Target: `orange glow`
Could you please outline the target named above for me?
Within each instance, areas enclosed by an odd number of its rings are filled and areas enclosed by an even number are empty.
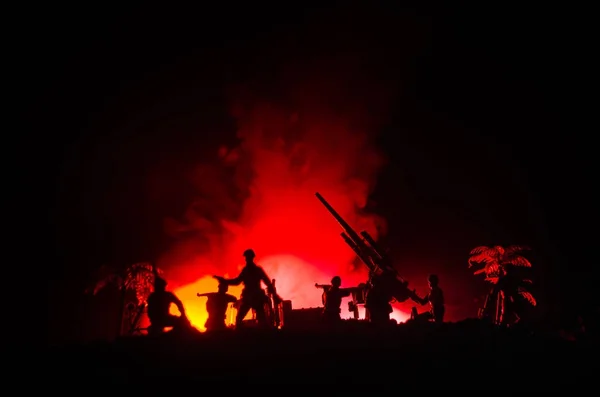
[[[197,329],[201,331],[206,331],[205,324],[208,317],[205,305],[207,297],[197,297],[196,293],[217,292],[218,282],[209,275],[203,277],[192,283],[177,288],[174,292],[183,303],[186,310],[186,314],[192,325]],[[233,295],[239,298],[242,288],[238,286],[229,287],[229,294]],[[226,323],[230,325],[234,323],[232,315],[235,310],[230,307],[227,313],[227,319]],[[181,314],[173,304],[170,309],[171,314],[176,315]]]
[[[248,92],[238,93],[230,111],[237,120],[237,145],[214,148],[214,158],[208,156],[190,172],[190,181],[196,191],[196,198],[184,212],[165,219],[165,230],[175,243],[158,261],[159,267],[165,269],[171,288],[183,300],[193,324],[202,330],[206,319],[205,298],[196,298],[196,293],[217,291],[217,282],[206,277],[214,274],[235,277],[241,269],[243,251],[251,247],[257,254],[256,261],[276,283],[279,295],[285,300],[291,300],[295,309],[321,306],[321,291],[314,287],[314,283],[328,283],[335,274],[342,278],[342,286],[350,287],[367,280],[367,270],[340,236],[341,228],[315,197],[315,192],[319,191],[356,231],[367,230],[376,240],[385,230],[385,221],[368,209],[368,199],[385,159],[371,143],[370,136],[377,128],[360,109],[374,109],[373,104],[381,98],[381,92],[366,92],[375,86],[357,80],[357,75],[350,73],[350,65],[345,65],[334,74],[317,79],[312,75],[303,75],[308,70],[324,71],[328,68],[303,68],[297,73],[283,74],[282,87],[290,96],[284,105],[255,98]],[[398,321],[403,321],[409,316],[397,308],[392,316]],[[348,317],[347,304],[342,302],[342,317]],[[352,87],[352,95],[347,95],[346,87]],[[236,296],[240,291],[232,288],[230,292]],[[339,70],[348,71],[343,77]]]
[[[293,256],[284,255],[265,258],[261,264],[272,278],[276,279],[277,285],[281,285],[277,292],[287,299],[292,300],[293,308],[308,308],[321,306],[321,291],[314,287],[315,280],[321,282],[327,282],[331,278],[315,267]],[[196,281],[179,287],[174,291],[184,304],[188,318],[194,327],[201,331],[205,331],[204,325],[208,316],[206,309],[206,298],[200,298],[196,296],[197,293],[216,292],[218,286],[217,281],[210,276],[204,276]],[[411,316],[395,307],[391,317],[399,323],[405,321]],[[235,321],[235,310],[231,306],[227,312],[226,321],[227,325],[233,325]],[[242,286],[231,286],[228,293],[239,298],[242,290]],[[342,318],[353,318],[347,309],[347,298],[342,305]],[[365,316],[364,307],[360,306],[359,311],[361,319]],[[172,305],[171,314],[179,315],[178,310]],[[358,284],[362,279],[356,278]],[[250,312],[247,318],[251,316]]]

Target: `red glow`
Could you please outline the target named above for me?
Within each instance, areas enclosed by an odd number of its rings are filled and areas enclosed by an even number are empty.
[[[314,286],[315,282],[327,283],[332,277],[315,266],[305,262],[293,255],[270,256],[260,262],[271,278],[276,279],[279,293],[286,299],[292,300],[293,308],[308,308],[321,306],[321,290],[317,290]],[[204,276],[196,281],[179,287],[174,291],[184,303],[188,317],[193,325],[201,331],[205,330],[204,325],[208,316],[205,308],[206,298],[197,298],[196,293],[202,291],[217,291],[217,282],[210,276]],[[359,273],[349,273],[349,277],[344,278],[346,287],[364,281],[364,278],[357,277]],[[409,315],[395,307],[391,317],[399,323],[406,321]],[[227,325],[234,325],[235,311],[230,308],[227,315]],[[230,287],[229,293],[239,298],[242,287]],[[347,309],[347,304],[342,304],[342,318],[352,318]],[[364,318],[364,307],[359,308],[360,317]],[[174,306],[171,313],[178,314]],[[354,279],[354,283],[349,282]]]
[[[159,266],[167,271],[171,286],[184,302],[194,324],[202,330],[205,321],[204,300],[195,296],[197,292],[216,291],[217,283],[206,277],[213,274],[235,276],[239,272],[244,249],[253,248],[257,255],[256,261],[276,283],[279,294],[296,308],[317,307],[321,305],[321,292],[314,287],[314,283],[328,283],[335,274],[342,277],[343,286],[352,286],[366,281],[366,270],[340,236],[342,230],[313,194],[319,191],[357,231],[366,230],[376,239],[385,228],[384,220],[365,211],[368,198],[384,160],[368,139],[374,128],[367,126],[365,116],[356,110],[363,107],[358,101],[365,101],[364,108],[372,108],[372,97],[359,92],[356,77],[349,73],[346,81],[329,79],[320,84],[311,84],[295,75],[294,106],[285,107],[239,96],[245,100],[235,101],[232,111],[238,122],[238,135],[241,143],[235,147],[220,146],[216,151],[217,162],[200,164],[191,175],[198,198],[181,217],[166,219],[165,224],[167,231],[176,241],[171,250],[159,260]],[[346,85],[355,87],[350,104],[344,90]],[[398,310],[393,314],[397,321],[404,321],[407,315]],[[349,316],[344,302],[342,308],[343,317]],[[240,292],[232,289],[231,293],[236,295]]]

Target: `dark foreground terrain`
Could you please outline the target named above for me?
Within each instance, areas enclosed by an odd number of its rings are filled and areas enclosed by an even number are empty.
[[[87,392],[117,384],[133,385],[136,392],[162,393],[166,389],[188,388],[188,394],[228,393],[256,384],[266,385],[254,391],[263,394],[291,394],[306,385],[336,385],[329,389],[314,389],[313,394],[335,393],[347,390],[356,394],[381,390],[401,394],[410,391],[425,393],[433,391],[492,393],[503,392],[572,392],[576,390],[596,390],[598,349],[592,341],[569,341],[552,336],[521,330],[499,330],[475,320],[440,326],[405,324],[385,330],[374,330],[366,324],[346,324],[343,328],[326,332],[282,330],[265,332],[250,331],[215,334],[166,334],[159,337],[132,337],[110,342],[50,348],[43,366],[45,390],[77,390]]]

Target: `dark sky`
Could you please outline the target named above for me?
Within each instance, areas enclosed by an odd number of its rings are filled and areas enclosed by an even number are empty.
[[[390,116],[377,138],[391,160],[379,179],[373,199],[391,226],[386,241],[407,259],[426,253],[433,262],[443,255],[446,261],[464,262],[467,250],[479,244],[532,244],[548,298],[557,301],[585,288],[577,280],[591,268],[584,253],[592,245],[597,211],[594,205],[593,156],[576,106],[580,76],[575,66],[581,42],[555,22],[562,15],[552,10],[402,9],[391,6],[323,6],[317,10],[291,3],[278,7],[177,12],[163,9],[107,10],[70,10],[55,18],[31,18],[30,42],[25,70],[33,84],[34,102],[27,114],[37,125],[28,144],[34,146],[33,179],[38,214],[46,214],[47,261],[52,263],[50,305],[59,304],[78,288],[94,266],[107,261],[127,261],[154,255],[165,243],[158,224],[164,215],[188,204],[183,186],[179,197],[157,207],[144,200],[141,176],[150,167],[162,167],[174,178],[201,154],[225,138],[217,133],[198,135],[199,125],[204,131],[232,130],[234,124],[228,114],[224,86],[254,81],[268,91],[269,77],[281,63],[318,56],[333,50],[373,52],[371,73],[395,86]]]

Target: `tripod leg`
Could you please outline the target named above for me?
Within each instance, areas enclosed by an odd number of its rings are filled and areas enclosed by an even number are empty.
[[[140,321],[146,307],[146,303],[142,303],[144,304],[139,305],[136,311],[136,313],[134,318],[130,325],[129,331],[129,335],[134,335],[140,329],[139,326]]]
[[[478,314],[478,318],[481,319],[485,317],[486,315],[491,294],[487,294],[485,299],[483,307],[480,308]]]
[[[479,311],[479,317],[480,319],[485,318],[491,318],[492,322],[496,322],[496,318],[495,313],[491,313],[489,312],[493,310],[492,303],[496,297],[496,292],[494,288],[492,288],[486,296],[486,298],[483,306]]]
[[[498,325],[502,324],[504,307],[503,294],[500,290],[497,294],[496,309],[495,324]]]

